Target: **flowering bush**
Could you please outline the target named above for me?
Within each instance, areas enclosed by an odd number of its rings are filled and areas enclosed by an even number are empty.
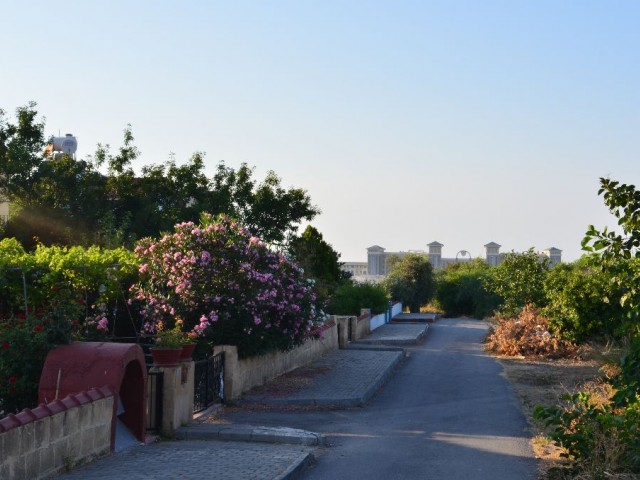
[[[34,252],[27,253],[16,239],[0,239],[0,411],[8,413],[36,405],[39,376],[47,353],[54,345],[67,343],[73,339],[103,340],[113,333],[118,299],[122,304],[123,290],[127,290],[137,272],[137,266],[133,253],[124,249],[104,250],[97,247],[46,247],[40,244]],[[120,308],[118,313],[121,317],[125,309]]]
[[[214,217],[205,213],[199,225],[189,222],[176,225],[174,233],[164,235],[160,240],[142,239],[134,250],[140,262],[139,270],[140,281],[132,287],[132,301],[140,305],[146,332],[155,334],[159,320],[171,327],[178,316],[184,320],[184,328],[216,344],[236,344],[240,355],[248,356],[276,349],[285,350],[301,343],[315,332],[314,323],[316,319],[315,296],[310,283],[304,279],[302,270],[283,256],[273,251],[236,222],[225,216]]]
[[[52,345],[49,339],[50,335],[49,326],[39,320],[32,318],[13,318],[3,320],[0,324],[0,418],[9,413],[14,413],[26,407],[31,407],[37,405],[37,397],[39,378],[45,358]]]

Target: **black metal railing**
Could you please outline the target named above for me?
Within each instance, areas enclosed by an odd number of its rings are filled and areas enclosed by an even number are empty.
[[[147,431],[160,431],[162,426],[163,416],[163,372],[155,371],[149,371],[147,377]]]
[[[214,404],[224,402],[224,351],[207,359],[195,362],[194,379],[194,413],[202,411]]]

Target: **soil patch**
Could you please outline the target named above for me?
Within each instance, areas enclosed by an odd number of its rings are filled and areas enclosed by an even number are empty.
[[[600,368],[603,362],[594,352],[589,352],[580,359],[554,359],[497,357],[504,369],[504,375],[511,384],[519,399],[524,413],[531,425],[533,435],[532,446],[536,455],[540,460],[540,479],[549,479],[550,469],[563,465],[562,451],[545,437],[544,426],[535,422],[532,418],[534,408],[538,405],[550,406],[557,404],[560,396],[566,393],[573,393],[581,389],[584,384],[600,377]]]

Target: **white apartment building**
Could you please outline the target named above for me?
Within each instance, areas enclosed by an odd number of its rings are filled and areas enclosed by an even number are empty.
[[[401,258],[410,253],[428,255],[430,261],[435,269],[443,268],[452,263],[470,261],[471,257],[467,251],[461,250],[453,257],[443,257],[443,244],[436,241],[427,244],[428,251],[413,251],[387,252],[385,248],[375,245],[367,248],[367,262],[345,262],[342,267],[344,271],[351,273],[356,280],[365,281],[377,281],[388,274],[388,262],[390,258],[395,257]],[[501,245],[494,242],[490,242],[485,245],[485,260],[489,265],[496,266],[502,261],[503,255],[500,251]],[[540,257],[547,257],[551,266],[561,263],[561,249],[550,247],[540,253]]]

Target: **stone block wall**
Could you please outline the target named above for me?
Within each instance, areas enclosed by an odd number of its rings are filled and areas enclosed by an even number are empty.
[[[163,409],[162,420],[160,431],[163,435],[172,436],[177,429],[192,422],[193,418],[194,388],[194,379],[195,365],[193,361],[187,361],[175,366],[154,366],[152,371],[159,371],[163,372],[163,382],[162,405]]]
[[[285,352],[273,352],[260,356],[243,359],[239,359],[237,353],[237,346],[214,346],[214,354],[225,351],[224,395],[226,400],[236,400],[245,392],[256,386],[259,386],[274,378],[318,359],[327,353],[338,349],[338,329],[335,321],[329,321],[322,328],[322,336],[318,339],[309,339],[302,345],[292,350]]]
[[[15,480],[36,480],[50,477],[74,466],[111,452],[111,432],[114,415],[114,394],[107,386],[72,395],[41,405],[34,409],[26,409],[16,415],[12,414],[0,419],[0,478]]]
[[[362,339],[371,333],[370,322],[371,314],[366,314],[358,317],[352,317],[353,326],[352,327],[356,334],[356,340]]]

